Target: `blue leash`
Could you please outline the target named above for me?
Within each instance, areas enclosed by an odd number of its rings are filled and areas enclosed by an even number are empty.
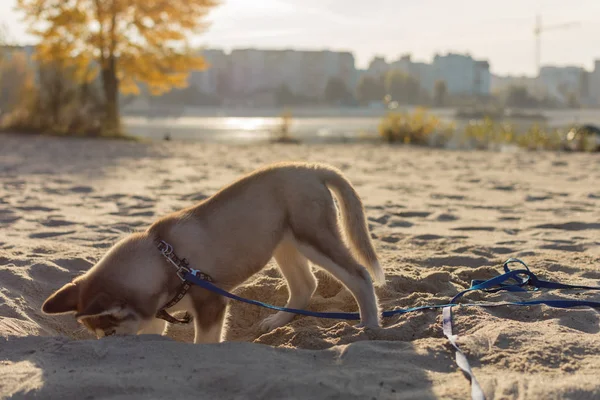
[[[504,274],[487,280],[472,280],[471,287],[460,292],[452,298],[448,304],[428,305],[404,309],[400,308],[383,312],[381,316],[386,317],[418,311],[443,308],[443,332],[455,349],[457,364],[470,379],[471,383],[471,396],[473,400],[485,400],[485,396],[471,369],[467,359],[456,342],[457,336],[452,334],[452,308],[457,306],[466,307],[493,307],[509,305],[524,306],[538,305],[542,304],[555,308],[589,307],[600,308],[600,302],[581,300],[539,300],[487,303],[456,303],[462,296],[471,291],[480,290],[490,293],[502,291],[519,292],[537,291],[541,289],[569,289],[600,290],[600,287],[594,286],[572,285],[542,280],[535,275],[523,261],[515,258],[510,258],[503,264]],[[238,296],[222,289],[210,282],[195,275],[199,271],[193,270],[184,274],[184,279],[194,284],[228,298],[274,310],[320,318],[348,320],[360,320],[360,313],[332,312],[318,312],[275,306],[267,303]],[[519,264],[525,268],[512,270],[508,267],[512,264]]]
[[[467,307],[492,307],[506,305],[526,306],[543,304],[555,308],[569,308],[581,306],[600,308],[600,302],[580,300],[537,300],[517,302],[485,303],[465,303],[459,304],[455,302],[469,291],[481,290],[492,293],[500,291],[523,292],[536,291],[542,288],[551,289],[573,289],[600,290],[600,287],[562,284],[539,279],[527,266],[524,262],[518,259],[512,258],[503,263],[504,274],[484,281],[480,280],[472,280],[471,287],[454,296],[447,304],[428,305],[404,309],[400,308],[383,312],[381,316],[386,317],[418,311],[458,306]],[[276,306],[259,301],[241,297],[224,290],[213,284],[196,276],[194,271],[184,274],[184,279],[194,284],[228,298],[274,310],[319,318],[347,320],[360,320],[360,313],[334,312],[317,312]],[[513,263],[522,264],[526,269],[510,270],[509,265]],[[511,285],[504,282],[513,281]]]

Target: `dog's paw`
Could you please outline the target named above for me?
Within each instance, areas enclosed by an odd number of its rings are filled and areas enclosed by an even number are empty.
[[[354,326],[355,328],[360,329],[371,329],[371,330],[380,328],[380,325],[377,323],[366,324],[362,322],[355,325]]]
[[[285,325],[293,319],[293,315],[285,312],[278,312],[272,315],[271,315],[263,320],[260,324],[260,329],[263,333],[267,333],[275,329]]]

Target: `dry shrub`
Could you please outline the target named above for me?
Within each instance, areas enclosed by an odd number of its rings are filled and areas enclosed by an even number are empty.
[[[290,144],[298,144],[301,142],[297,138],[292,135],[290,131],[292,119],[292,112],[286,111],[281,114],[280,119],[281,121],[279,127],[272,132],[271,143]]]
[[[514,143],[516,135],[514,128],[511,124],[503,124],[494,122],[492,119],[486,117],[481,121],[472,121],[465,127],[464,136],[467,142],[466,145],[469,148],[482,149],[488,149],[494,145]]]
[[[380,136],[389,143],[399,143],[442,147],[451,139],[454,134],[454,129],[453,125],[443,123],[437,116],[431,114],[424,108],[418,108],[413,112],[391,112],[386,115],[380,123],[378,128]]]
[[[488,149],[496,145],[514,145],[529,150],[558,150],[564,147],[564,140],[563,136],[559,130],[551,129],[547,129],[538,124],[533,124],[526,131],[517,132],[516,128],[511,124],[505,123],[498,123],[488,118],[482,121],[469,123],[465,129],[465,137],[468,143],[468,148]]]
[[[103,115],[102,98],[99,89],[93,79],[92,69],[89,70],[89,76],[84,79],[76,77],[72,69],[63,67],[58,62],[46,62],[35,65],[29,65],[19,62],[12,65],[1,75],[14,76],[22,76],[23,78],[12,83],[11,94],[9,98],[13,101],[5,109],[0,122],[1,128],[5,131],[20,133],[39,133],[61,135],[86,136],[98,137],[106,136],[103,131]]]
[[[559,130],[553,129],[549,130],[544,128],[537,124],[534,124],[524,133],[515,137],[514,141],[519,147],[531,150],[559,150],[564,148],[564,137]]]

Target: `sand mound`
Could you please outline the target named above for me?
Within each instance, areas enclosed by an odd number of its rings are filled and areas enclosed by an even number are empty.
[[[285,160],[325,161],[343,169],[364,199],[375,244],[387,274],[387,284],[377,290],[383,309],[445,302],[475,279],[485,279],[500,272],[500,265],[507,257],[521,257],[541,278],[590,285],[600,285],[600,193],[596,187],[600,174],[600,160],[591,155],[473,153],[432,151],[369,145],[317,146],[240,146],[170,143],[148,144],[5,136],[0,153],[0,396],[19,398],[349,398],[468,398],[469,385],[455,364],[441,329],[441,315],[434,310],[387,318],[383,330],[365,330],[346,322],[297,316],[289,325],[262,335],[258,323],[272,311],[232,302],[228,319],[227,344],[191,346],[191,327],[173,327],[167,337],[146,336],[95,340],[68,316],[48,318],[38,310],[49,293],[88,269],[120,237],[150,224],[155,218],[205,198],[240,175],[269,162]],[[562,310],[538,306],[455,310],[456,333],[488,398],[592,398],[600,396],[600,313],[590,309]],[[287,298],[287,287],[273,263],[236,291],[240,295],[283,306]],[[350,293],[322,270],[315,271],[320,283],[308,309],[319,311],[357,311]],[[466,299],[491,301],[547,298],[600,299],[597,293],[575,291],[526,294],[467,294]]]

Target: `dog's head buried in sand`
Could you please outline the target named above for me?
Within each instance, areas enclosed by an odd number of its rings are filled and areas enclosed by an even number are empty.
[[[289,297],[286,308],[306,308],[317,286],[309,262],[323,268],[343,283],[350,291],[358,303],[362,327],[373,328],[380,326],[379,311],[373,283],[384,283],[385,277],[371,242],[361,200],[349,181],[336,169],[323,164],[281,163],[260,169],[231,184],[197,205],[166,216],[152,224],[146,231],[133,234],[119,242],[90,270],[53,293],[42,306],[43,312],[49,314],[72,314],[85,326],[99,337],[115,334],[164,334],[167,322],[178,322],[168,312],[186,311],[193,317],[196,343],[213,343],[221,341],[223,324],[227,302],[225,298],[196,286],[184,290],[176,266],[187,262],[222,289],[231,290],[262,269],[273,256],[287,282]],[[278,311],[261,322],[261,328],[265,333],[292,321],[293,314]],[[341,211],[341,227],[332,192],[336,195]],[[175,258],[175,263],[165,257],[165,245]]]

